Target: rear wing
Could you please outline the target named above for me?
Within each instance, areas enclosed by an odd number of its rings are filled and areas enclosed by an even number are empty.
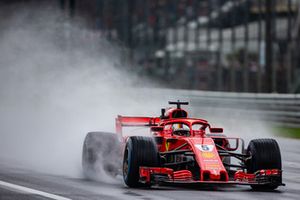
[[[122,139],[123,137],[122,127],[136,127],[149,126],[149,127],[153,126],[157,126],[161,119],[158,117],[139,117],[125,116],[121,116],[119,115],[116,119],[116,132]]]

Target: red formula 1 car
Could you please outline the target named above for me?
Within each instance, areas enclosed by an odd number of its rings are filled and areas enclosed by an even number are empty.
[[[116,120],[116,130],[117,134],[110,134],[99,132],[92,132],[88,134],[84,142],[83,159],[83,168],[87,175],[89,171],[94,171],[97,167],[97,160],[101,160],[105,169],[116,174],[118,170],[118,164],[121,160],[115,154],[122,151],[123,163],[121,162],[124,181],[128,187],[150,186],[154,184],[163,183],[194,183],[217,184],[238,184],[249,185],[256,190],[273,190],[282,185],[282,177],[281,156],[279,147],[277,143],[274,139],[257,139],[250,141],[246,150],[243,139],[224,136],[222,128],[213,128],[206,120],[193,118],[188,117],[188,113],[180,107],[183,105],[188,105],[188,102],[169,102],[170,104],[176,105],[176,108],[162,109],[160,117],[132,117],[118,116]],[[123,127],[138,127],[140,126],[149,127],[151,136],[126,136],[123,133]],[[103,146],[109,147],[111,148],[103,148]]]

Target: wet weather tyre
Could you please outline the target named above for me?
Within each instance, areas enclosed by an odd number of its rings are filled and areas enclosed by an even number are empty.
[[[264,169],[277,169],[281,170],[282,169],[280,149],[278,143],[273,139],[254,139],[256,140],[251,140],[248,146],[247,150],[247,154],[251,155],[251,159],[250,159],[246,162],[247,172],[250,173],[254,173],[259,170]],[[282,181],[280,176],[280,178],[275,182],[271,184],[261,185],[251,185],[252,189],[255,190],[273,190],[277,188]]]
[[[86,136],[84,141],[82,155],[82,164],[83,172],[86,178],[91,179],[96,179],[97,175],[104,171],[107,175],[116,176],[121,168],[121,161],[120,163],[121,158],[120,143],[116,134],[112,133],[102,132],[89,132]]]
[[[149,184],[143,184],[139,182],[139,167],[141,166],[154,167],[158,167],[159,165],[159,155],[156,144],[155,143],[153,139],[154,138],[138,136],[134,136],[129,138],[126,144],[126,145],[124,153],[123,166],[123,178],[125,183],[128,187],[132,187],[149,186]]]

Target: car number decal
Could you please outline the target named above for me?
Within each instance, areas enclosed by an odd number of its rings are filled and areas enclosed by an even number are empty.
[[[200,151],[205,152],[212,152],[214,147],[214,145],[203,145],[197,144],[195,145]]]

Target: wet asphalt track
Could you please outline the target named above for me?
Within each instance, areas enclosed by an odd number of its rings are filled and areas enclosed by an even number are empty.
[[[0,181],[11,183],[51,194],[59,195],[59,197],[70,199],[127,199],[141,199],[145,200],[158,199],[211,199],[209,200],[218,199],[238,200],[247,199],[268,199],[272,200],[281,199],[300,199],[300,140],[282,139],[278,139],[282,153],[284,174],[283,179],[287,186],[279,188],[276,192],[254,192],[247,186],[205,187],[198,186],[196,187],[171,187],[167,186],[155,187],[151,189],[129,189],[124,185],[120,176],[115,183],[104,183],[88,181],[83,179],[75,179],[50,175],[42,174],[22,169],[20,166],[10,166],[5,163],[0,163]],[[52,199],[47,197],[36,194],[32,194],[4,186],[0,184],[0,200],[13,199],[28,199],[32,200],[43,199]]]

